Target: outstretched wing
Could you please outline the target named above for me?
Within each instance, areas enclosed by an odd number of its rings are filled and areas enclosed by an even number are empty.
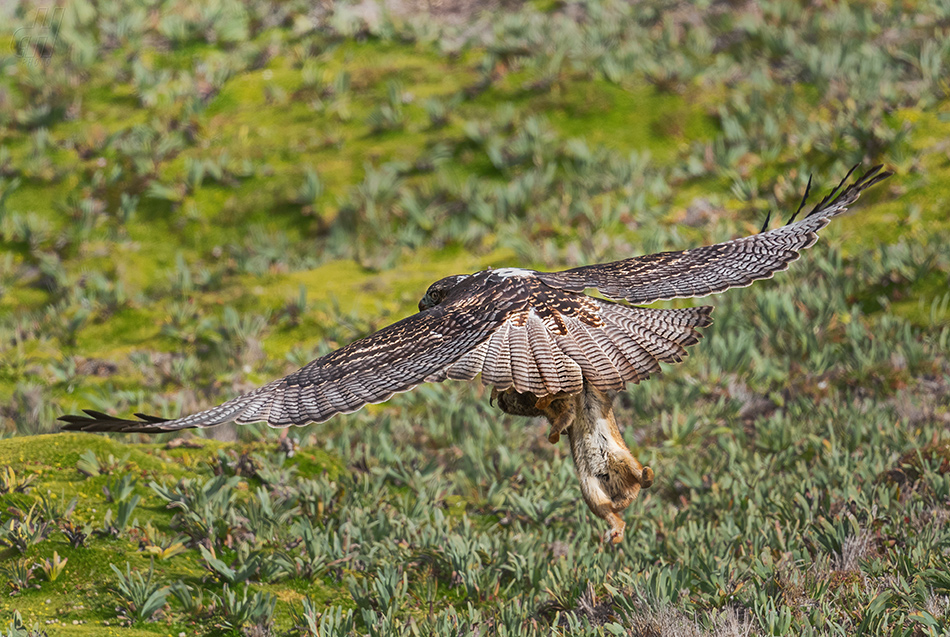
[[[553,287],[578,292],[591,287],[610,298],[641,304],[670,299],[703,296],[723,291],[729,288],[747,286],[756,280],[770,278],[775,272],[784,270],[799,257],[799,251],[813,245],[817,239],[817,232],[828,224],[831,218],[844,212],[859,196],[861,192],[889,176],[891,172],[882,172],[882,166],[875,166],[845,189],[845,184],[853,172],[854,167],[839,185],[801,220],[794,222],[798,212],[782,227],[723,243],[683,251],[665,252],[608,263],[580,267],[560,272],[538,274],[542,280]]]
[[[155,433],[194,427],[209,427],[229,422],[244,424],[263,421],[276,428],[325,421],[337,414],[354,412],[369,403],[383,402],[396,393],[410,390],[431,375],[440,373],[465,353],[487,338],[504,318],[504,312],[474,313],[461,308],[437,306],[402,320],[316,360],[291,374],[210,409],[170,421],[137,413],[138,420],[121,419],[86,409],[87,416],[66,415],[59,419],[67,423],[63,430]],[[487,305],[505,306],[509,299],[484,299]]]
[[[524,276],[501,276],[488,270],[471,276],[469,281],[451,294],[443,304],[421,312],[314,361],[290,375],[213,408],[172,421],[136,413],[138,420],[122,419],[88,409],[85,416],[63,416],[64,430],[155,433],[194,427],[209,427],[233,421],[242,424],[263,421],[276,428],[324,421],[336,414],[354,412],[368,403],[379,403],[424,381],[471,380],[480,374],[482,382],[502,390],[510,388],[540,396],[580,392],[585,380],[604,390],[619,390],[627,382],[639,382],[660,371],[660,362],[677,363],[686,355],[685,347],[700,340],[696,328],[708,325],[711,306],[671,310],[636,308],[549,287],[534,272],[524,271]]]

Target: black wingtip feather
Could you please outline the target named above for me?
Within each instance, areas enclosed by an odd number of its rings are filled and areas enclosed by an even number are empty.
[[[852,197],[856,199],[858,194],[868,188],[891,176],[891,171],[882,171],[884,164],[879,164],[872,167],[853,182],[850,186],[844,187],[858,166],[853,166],[839,184],[809,212],[807,216],[818,214],[847,197]]]
[[[759,233],[765,232],[768,228],[769,223],[771,218],[772,211],[770,210],[769,210],[766,217],[761,229],[760,229]]]
[[[134,416],[142,420],[146,421],[150,423],[159,423],[168,422],[169,419],[159,417],[151,415],[135,412]]]
[[[845,192],[839,192],[857,168],[858,168],[859,164],[855,164],[848,172],[835,188],[834,188],[805,216],[811,216],[826,208],[829,204],[842,196]]]
[[[88,421],[89,419],[86,417],[75,415],[64,415],[57,418],[58,421],[69,423],[83,423]]]
[[[82,411],[94,419],[99,420],[111,420],[114,418],[108,414],[94,410],[88,409],[83,409]]]
[[[786,225],[792,223],[807,203],[808,196],[809,196],[812,184],[812,175],[809,175],[808,182],[807,180],[806,188],[801,201],[797,209],[796,210],[786,223]]]
[[[107,432],[124,433],[160,433],[167,430],[159,425],[169,421],[167,419],[139,413],[134,414],[140,420],[135,420],[118,418],[97,410],[83,409],[85,416],[79,415],[62,415],[56,420],[67,423],[61,427],[61,431]]]

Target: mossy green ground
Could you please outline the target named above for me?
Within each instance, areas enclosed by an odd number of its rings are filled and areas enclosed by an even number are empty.
[[[716,321],[686,363],[620,395],[618,408],[630,448],[657,470],[658,485],[630,508],[628,538],[618,552],[597,543],[603,525],[583,507],[564,447],[548,445],[542,425],[507,417],[490,408],[480,385],[425,385],[388,403],[297,432],[303,447],[282,467],[333,492],[327,513],[309,518],[331,538],[348,538],[337,566],[316,577],[254,576],[251,589],[276,594],[276,627],[291,631],[290,603],[357,609],[357,631],[483,626],[488,633],[607,630],[641,634],[727,633],[730,621],[759,634],[942,634],[948,623],[947,442],[950,333],[950,117],[943,68],[950,68],[946,27],[936,7],[835,6],[826,13],[791,2],[727,12],[649,3],[539,3],[503,12],[465,34],[415,16],[375,22],[279,2],[201,9],[170,0],[149,13],[120,1],[93,5],[77,0],[69,5],[51,55],[24,47],[0,66],[0,427],[0,466],[34,478],[30,492],[0,495],[0,523],[22,516],[40,496],[79,503],[72,518],[102,531],[110,481],[130,474],[142,499],[127,530],[73,550],[58,530],[20,556],[13,547],[0,554],[0,566],[67,556],[65,575],[1,598],[0,630],[15,609],[29,621],[56,621],[50,635],[219,633],[222,613],[190,613],[172,598],[157,621],[119,627],[114,565],[148,568],[141,539],[147,522],[172,538],[181,531],[149,482],[203,481],[245,453],[274,454],[276,432],[245,426],[233,444],[200,437],[201,449],[165,449],[166,439],[53,434],[56,416],[85,408],[172,416],[216,404],[413,312],[428,284],[446,275],[506,265],[552,269],[723,240],[757,231],[768,208],[776,225],[794,209],[810,173],[822,197],[853,163],[884,163],[896,173],[825,230],[818,245],[786,274],[714,299]],[[221,595],[222,587],[189,537],[187,551],[154,564],[161,584],[184,582]],[[288,481],[241,475],[239,502],[256,503],[258,486],[299,507]],[[300,552],[289,524],[253,546],[269,555]],[[111,476],[84,477],[76,468],[81,453],[120,460]],[[405,602],[388,607],[380,590],[405,575]],[[0,33],[6,39],[33,18],[28,5]],[[236,565],[247,559],[230,539],[221,554]]]
[[[70,436],[51,434],[0,441],[0,465],[11,468],[19,476],[35,475],[37,487],[31,495],[9,494],[2,496],[5,505],[29,510],[41,493],[63,507],[73,498],[78,499],[75,511],[69,518],[80,525],[99,522],[110,508],[115,512],[118,505],[107,502],[103,488],[117,481],[119,475],[131,475],[137,482],[135,492],[143,498],[134,511],[134,526],[143,527],[148,524],[167,530],[173,514],[147,485],[152,481],[173,484],[182,478],[206,473],[219,452],[255,453],[265,451],[258,445],[235,445],[203,440],[200,449],[167,449],[161,444],[130,445],[104,437],[85,434]],[[6,618],[19,609],[27,625],[39,620],[55,620],[50,634],[100,635],[107,634],[162,634],[193,631],[194,627],[185,623],[164,623],[160,626],[116,627],[115,612],[109,594],[95,583],[114,579],[110,564],[148,569],[151,560],[142,550],[142,534],[132,532],[120,538],[91,538],[81,549],[74,549],[64,542],[47,541],[20,555],[13,548],[0,553],[0,559],[52,559],[54,551],[68,561],[65,574],[35,590],[27,590],[15,597],[3,597],[0,608]],[[156,576],[167,581],[197,582],[206,575],[200,555],[154,560]],[[339,460],[320,450],[312,449],[299,455],[293,463],[299,470],[299,477],[337,476],[341,469]],[[299,602],[302,591],[323,602],[339,597],[326,587],[292,582],[288,585],[264,587],[284,603]],[[103,475],[89,477],[75,469],[80,456],[90,450],[103,460],[112,455],[118,465]],[[260,482],[252,479],[239,483],[239,490],[247,491]],[[281,612],[280,623],[287,627],[288,617]]]

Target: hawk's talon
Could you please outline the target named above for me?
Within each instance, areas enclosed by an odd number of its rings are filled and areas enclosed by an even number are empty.
[[[558,396],[553,394],[548,394],[537,399],[535,403],[535,408],[539,411],[544,412],[548,409],[552,402],[558,398]]]
[[[647,466],[644,466],[641,473],[640,480],[640,485],[642,489],[650,488],[653,484],[655,475],[653,469]]]
[[[551,444],[557,444],[560,439],[560,432],[552,429],[552,430],[549,434],[548,439]]]

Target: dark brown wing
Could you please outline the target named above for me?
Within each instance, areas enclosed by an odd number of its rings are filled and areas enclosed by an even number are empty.
[[[88,416],[67,415],[59,419],[67,423],[63,430],[155,433],[194,427],[210,427],[232,421],[241,424],[263,421],[276,428],[325,421],[337,414],[354,412],[369,403],[383,402],[395,393],[407,391],[443,370],[487,338],[504,318],[506,306],[520,301],[516,298],[500,298],[489,288],[482,292],[482,302],[495,310],[487,313],[470,312],[466,307],[438,306],[411,316],[316,360],[290,375],[207,410],[172,420],[137,414],[138,420],[127,420],[88,410]]]
[[[845,184],[854,170],[848,173],[844,180],[804,218],[781,227],[755,235],[713,245],[682,251],[657,253],[604,264],[591,265],[560,272],[539,274],[539,278],[552,287],[577,292],[591,287],[610,298],[641,304],[670,299],[702,296],[723,291],[729,288],[747,286],[756,280],[769,278],[799,257],[799,251],[813,245],[817,239],[817,232],[828,224],[831,218],[844,212],[859,196],[861,192],[892,174],[876,166],[844,189]]]

